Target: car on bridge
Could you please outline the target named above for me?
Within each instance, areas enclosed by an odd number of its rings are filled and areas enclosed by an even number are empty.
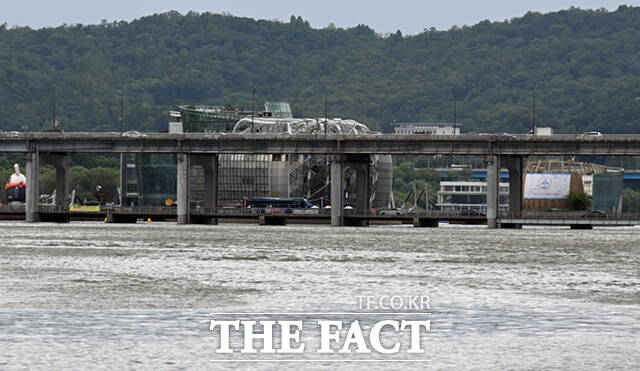
[[[597,131],[589,131],[591,132],[586,132],[582,134],[581,133],[581,137],[598,137],[603,135],[603,134]]]

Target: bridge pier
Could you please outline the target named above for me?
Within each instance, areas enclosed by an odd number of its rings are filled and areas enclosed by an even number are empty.
[[[499,161],[498,157],[494,155],[487,156],[487,201],[486,205],[487,225],[488,228],[497,228],[497,214],[499,207],[499,172],[500,174],[499,165]]]
[[[347,165],[355,170],[356,174],[356,202],[355,209],[359,212],[367,211],[370,210],[369,190],[370,182],[370,156],[366,155],[366,159],[361,159],[357,162],[351,162]]]
[[[191,164],[202,166],[204,175],[204,198],[203,207],[206,209],[214,209],[218,207],[218,182],[219,166],[218,155],[191,155]],[[195,216],[195,215],[190,218],[190,222],[197,224],[201,224],[218,225],[218,219],[214,217],[202,216]]]
[[[343,204],[344,196],[344,172],[343,159],[342,155],[334,155],[330,158],[331,163],[331,227],[344,226]]]
[[[56,192],[55,205],[63,208],[67,206],[67,199],[70,187],[70,159],[68,154],[64,153],[40,153],[37,151],[27,152],[26,161],[26,173],[27,183],[25,199],[25,218],[27,222],[49,221],[62,222],[69,222],[68,215],[63,216],[56,214],[55,216],[47,215],[40,215],[39,208],[39,168],[41,163],[49,163],[53,165],[56,171]]]
[[[55,202],[56,206],[66,206],[70,188],[70,158],[68,154],[42,154],[41,159],[43,163],[47,163],[53,165],[56,171],[56,195]]]
[[[522,210],[523,184],[523,156],[501,156],[499,162],[501,167],[503,166],[507,168],[509,173],[509,212],[516,213],[520,213]],[[500,228],[522,229],[522,224],[501,224]]]
[[[189,224],[190,209],[189,190],[190,160],[190,155],[183,153],[176,153],[177,161],[177,224]]]
[[[369,226],[369,221],[364,219],[350,218],[345,221],[344,212],[344,186],[345,180],[344,176],[345,168],[348,167],[354,170],[356,174],[356,185],[355,189],[356,195],[356,200],[355,209],[356,213],[361,212],[367,212],[370,208],[369,190],[370,182],[370,155],[333,155],[331,158],[331,226],[342,226],[346,225],[353,226]]]
[[[25,216],[27,222],[39,222],[39,212],[38,208],[39,198],[39,181],[38,177],[39,171],[39,153],[36,151],[27,152],[26,159],[26,173],[27,182],[25,200]]]

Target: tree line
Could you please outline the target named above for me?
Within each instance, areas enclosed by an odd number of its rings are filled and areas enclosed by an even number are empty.
[[[324,93],[328,96],[329,116],[354,118],[379,130],[390,131],[390,122],[450,122],[453,86],[456,94],[458,121],[466,132],[528,132],[531,125],[532,93],[536,89],[536,119],[538,126],[550,126],[562,133],[597,131],[609,133],[637,133],[640,114],[640,8],[621,6],[616,11],[571,9],[544,14],[534,12],[503,22],[484,21],[477,24],[440,31],[426,25],[423,33],[407,36],[399,32],[381,36],[365,24],[346,29],[331,26],[316,30],[300,17],[292,16],[289,22],[258,20],[217,14],[192,12],[182,15],[176,11],[148,16],[129,22],[106,22],[96,25],[77,24],[38,29],[0,25],[0,130],[43,130],[53,123],[53,94],[56,98],[56,117],[65,131],[119,131],[121,99],[124,104],[124,130],[166,131],[169,110],[181,104],[212,104],[251,108],[252,89],[256,86],[256,102],[279,100],[291,102],[295,116],[324,116]]]

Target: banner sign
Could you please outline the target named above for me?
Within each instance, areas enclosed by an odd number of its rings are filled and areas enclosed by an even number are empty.
[[[566,199],[570,191],[570,184],[571,174],[565,173],[527,173],[525,177],[524,199]]]

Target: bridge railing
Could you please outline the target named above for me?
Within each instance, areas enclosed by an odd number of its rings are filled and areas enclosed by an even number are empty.
[[[549,220],[553,219],[558,220],[574,220],[578,219],[585,220],[631,220],[635,221],[640,220],[640,213],[615,213],[611,214],[589,211],[549,211],[527,210],[528,211],[514,212],[500,212],[498,216],[501,219],[536,219]]]
[[[25,205],[23,204],[0,204],[0,212],[5,213],[24,213],[25,209]]]

